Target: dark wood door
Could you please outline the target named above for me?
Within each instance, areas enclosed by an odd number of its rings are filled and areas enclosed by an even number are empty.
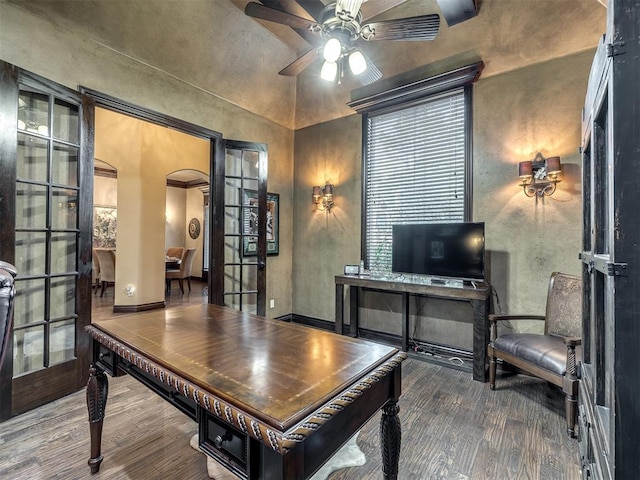
[[[638,219],[640,164],[640,31],[640,3],[623,0],[609,0],[607,33],[597,51],[591,71],[583,118],[583,202],[584,222],[582,255],[584,288],[583,317],[583,361],[580,367],[579,418],[579,442],[584,478],[637,478],[640,474],[640,459],[637,454],[640,434],[638,363],[640,342],[640,223]]]
[[[227,140],[222,145],[224,161],[217,164],[215,168],[214,181],[215,200],[213,254],[214,271],[213,276],[212,303],[228,306],[243,311],[260,315],[266,314],[267,196],[267,146],[264,144]]]
[[[80,164],[84,151],[81,125],[85,121],[80,94],[3,62],[1,81],[2,99],[0,117],[5,118],[0,145],[3,232],[0,238],[1,258],[15,265],[17,269],[13,332],[1,374],[3,387],[0,396],[0,420],[21,413],[82,388],[87,377],[88,339],[83,328],[90,322],[90,245],[92,178]]]

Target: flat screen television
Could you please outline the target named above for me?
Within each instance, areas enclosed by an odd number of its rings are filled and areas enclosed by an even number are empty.
[[[484,264],[484,223],[434,223],[432,224],[414,224],[394,225],[392,232],[392,272],[471,280],[484,280],[485,271]]]

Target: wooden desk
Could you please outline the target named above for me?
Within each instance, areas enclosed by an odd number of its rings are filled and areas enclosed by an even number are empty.
[[[106,372],[113,376],[129,373],[199,423],[199,446],[209,455],[244,479],[307,479],[373,416],[382,408],[381,436],[383,447],[383,469],[386,478],[396,478],[400,445],[400,426],[397,402],[401,392],[401,363],[407,355],[394,348],[285,322],[272,320],[205,303],[174,310],[158,310],[123,316],[97,322],[86,328],[93,340],[94,362],[91,367],[87,395],[91,433],[91,473],[98,472],[101,461],[101,434],[107,395]]]
[[[489,324],[488,317],[491,288],[488,284],[481,282],[477,283],[475,287],[469,284],[440,284],[402,280],[400,276],[375,277],[368,275],[337,275],[335,279],[336,288],[335,313],[335,332],[344,334],[344,285],[350,286],[350,331],[356,336],[358,335],[359,321],[359,298],[361,289],[368,289],[394,293],[402,295],[403,320],[402,325],[402,350],[407,351],[409,347],[408,341],[409,319],[409,295],[417,295],[466,300],[470,301],[473,311],[473,380],[484,382],[488,381],[487,347],[489,340]]]

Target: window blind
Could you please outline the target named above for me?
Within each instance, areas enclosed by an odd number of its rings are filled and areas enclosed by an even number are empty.
[[[365,165],[365,259],[370,269],[380,271],[391,271],[391,261],[392,224],[460,222],[465,220],[466,171],[465,90],[461,88],[428,99],[408,107],[385,112],[368,114]]]

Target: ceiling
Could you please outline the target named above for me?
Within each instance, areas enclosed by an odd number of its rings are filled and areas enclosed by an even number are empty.
[[[289,27],[247,17],[243,10],[248,0],[165,0],[152,2],[147,0],[50,0],[0,0],[11,3],[53,22],[66,32],[72,31],[96,45],[122,55],[123,59],[151,67],[160,75],[167,75],[182,82],[185,89],[198,89],[288,128],[297,129],[355,113],[346,104],[359,83],[346,79],[339,86],[319,79],[321,61],[317,61],[297,77],[282,77],[277,73],[313,46]],[[443,17],[438,38],[425,42],[384,41],[380,42],[363,42],[362,49],[383,73],[381,83],[393,76],[440,62],[459,64],[469,58],[481,58],[485,65],[484,78],[595,48],[606,27],[606,9],[601,0],[476,0],[478,12],[476,17],[449,27]],[[363,6],[382,12],[376,19],[400,18],[441,12],[436,0],[370,0]],[[277,0],[287,9],[303,17],[304,13],[295,0]],[[135,94],[122,86],[120,91],[114,86],[113,94],[135,103]]]

